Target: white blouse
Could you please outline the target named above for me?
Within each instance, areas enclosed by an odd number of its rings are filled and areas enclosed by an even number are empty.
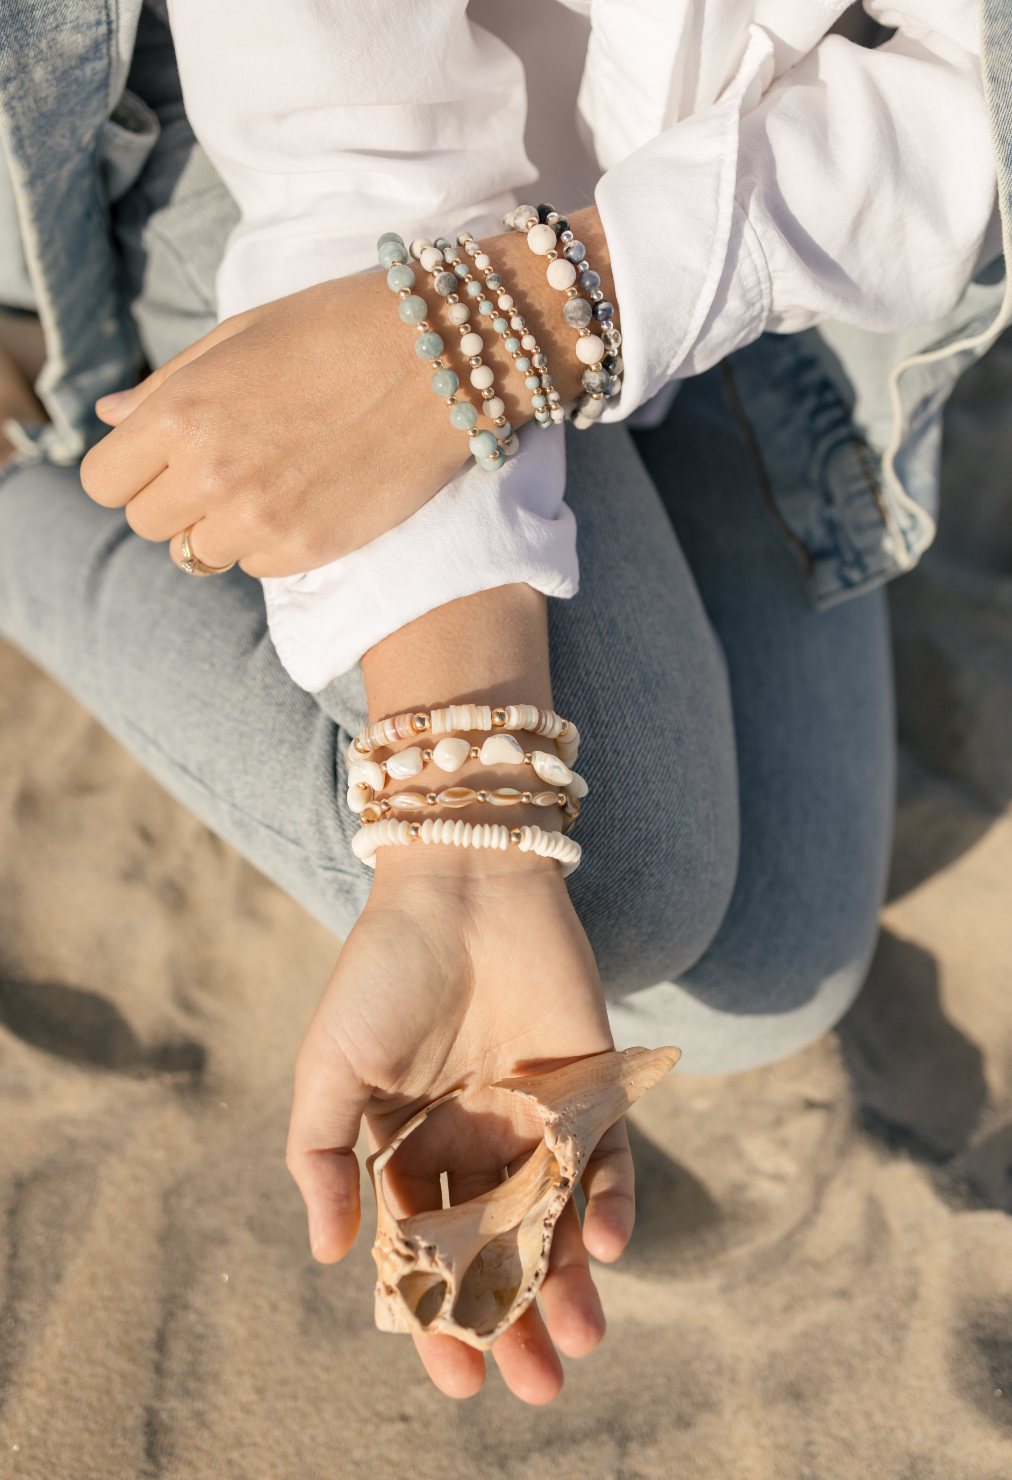
[[[591,24],[578,110],[604,171],[595,190],[612,258],[623,339],[624,389],[605,419],[624,418],[674,380],[700,372],[766,330],[791,332],[830,318],[882,333],[930,322],[953,309],[978,264],[998,252],[995,167],[981,79],[975,0],[908,0],[895,7],[867,0],[866,9],[897,35],[871,51],[826,32],[846,7],[842,0],[567,0]],[[218,274],[222,318],[312,284],[374,266],[377,236],[495,232],[511,204],[540,199],[524,144],[526,93],[523,63],[504,43],[468,19],[464,0],[370,0],[169,0],[187,116],[243,212]],[[498,475],[469,466],[402,526],[314,573],[263,582],[273,640],[290,675],[312,692],[352,666],[369,646],[410,620],[456,597],[521,579],[557,597],[576,592],[575,522],[563,499],[565,471],[562,431],[523,430],[520,451]]]

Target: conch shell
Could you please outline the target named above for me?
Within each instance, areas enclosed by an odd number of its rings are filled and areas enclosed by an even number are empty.
[[[376,1327],[387,1332],[450,1335],[481,1351],[487,1349],[532,1303],[546,1275],[554,1228],[600,1137],[638,1098],[668,1073],[680,1056],[679,1048],[666,1047],[603,1053],[544,1074],[501,1081],[493,1087],[527,1096],[536,1102],[545,1124],[544,1139],[519,1171],[482,1196],[456,1206],[397,1219],[387,1201],[383,1172],[398,1147],[440,1106],[462,1092],[456,1090],[429,1105],[407,1123],[368,1163],[377,1199],[377,1233],[372,1253],[378,1268],[375,1307]]]

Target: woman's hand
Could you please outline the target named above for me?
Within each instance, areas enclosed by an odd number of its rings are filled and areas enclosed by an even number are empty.
[[[468,1086],[461,1098],[442,1107],[412,1136],[391,1163],[400,1216],[441,1207],[440,1173],[447,1172],[451,1203],[472,1199],[498,1184],[503,1168],[529,1153],[542,1138],[541,1117],[521,1098],[488,1088],[497,1079],[610,1049],[612,1041],[594,960],[555,863],[507,853],[501,855],[419,846],[411,850],[380,850],[372,895],[342,952],[299,1055],[287,1161],[308,1206],[311,1244],[317,1258],[328,1263],[345,1255],[359,1226],[359,1170],[353,1150],[364,1112],[374,1149],[425,1104],[461,1084]],[[604,1335],[604,1317],[589,1273],[588,1252],[604,1262],[617,1258],[630,1237],[634,1214],[632,1164],[622,1122],[603,1136],[582,1179],[588,1205],[582,1232],[572,1203],[556,1228],[550,1270],[542,1289],[545,1323],[534,1305],[491,1349],[509,1388],[527,1403],[551,1402],[562,1386],[562,1370],[552,1342],[570,1357],[589,1353]],[[467,1397],[480,1388],[485,1372],[482,1354],[445,1335],[415,1341],[434,1384],[452,1397]]]
[[[114,430],[89,452],[80,468],[84,489],[101,505],[124,508],[134,532],[151,541],[171,540],[170,554],[179,563],[182,532],[196,524],[191,546],[201,562],[218,567],[236,560],[252,576],[276,576],[310,571],[358,548],[413,514],[468,461],[467,438],[450,426],[446,405],[430,389],[431,370],[414,352],[414,332],[398,320],[397,300],[379,271],[326,282],[231,318],[132,389],[98,401],[96,411]],[[578,393],[580,369],[573,350],[573,332],[561,320],[561,299],[545,282],[543,258],[534,258],[521,234],[508,233],[486,243],[495,263],[535,329],[564,400]],[[533,417],[528,396],[499,337],[485,331],[484,361],[493,367],[508,418],[518,427]],[[445,360],[459,375],[463,395],[478,401],[468,382],[468,366],[426,274],[416,265],[416,289],[429,304],[429,323],[445,339]],[[607,248],[595,209],[573,219],[609,289]]]

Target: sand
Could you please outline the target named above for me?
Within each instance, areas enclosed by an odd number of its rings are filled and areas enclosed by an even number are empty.
[[[315,1480],[362,1475],[420,1480],[682,1480],[1008,1480],[1012,1469],[1012,509],[1007,483],[1012,461],[1012,349],[1003,344],[961,389],[948,421],[947,517],[934,554],[893,589],[903,755],[893,884],[872,979],[839,1031],[777,1068],[718,1080],[673,1074],[630,1117],[639,1178],[640,1222],[628,1254],[599,1277],[611,1330],[597,1354],[566,1365],[567,1387],[551,1409],[527,1410],[507,1393],[493,1368],[479,1397],[456,1406],[427,1384],[408,1342],[373,1330],[368,1239],[338,1268],[317,1268],[309,1257],[301,1201],[282,1164],[294,1053],[338,944],[177,805],[72,701],[11,648],[0,648],[0,1172],[4,1224],[0,1297],[0,1474],[38,1479]]]

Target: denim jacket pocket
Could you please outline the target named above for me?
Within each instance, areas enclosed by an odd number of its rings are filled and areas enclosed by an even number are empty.
[[[111,206],[123,197],[140,176],[160,134],[160,124],[154,112],[139,98],[125,90],[111,116],[101,127],[96,152],[96,161],[104,199]]]

